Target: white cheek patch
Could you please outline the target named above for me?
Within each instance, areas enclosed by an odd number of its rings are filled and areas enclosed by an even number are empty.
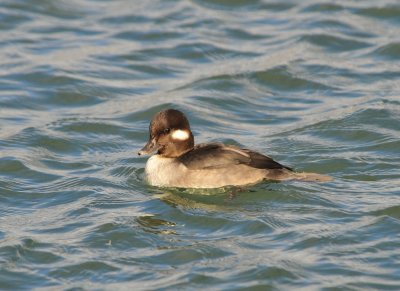
[[[188,131],[184,130],[176,130],[174,131],[173,131],[172,135],[171,135],[173,139],[180,140],[187,140],[189,137],[190,136]]]

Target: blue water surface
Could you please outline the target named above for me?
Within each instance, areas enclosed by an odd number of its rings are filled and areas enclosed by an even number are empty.
[[[365,1],[173,0],[135,1],[113,0],[3,0],[0,8],[0,290],[269,290],[400,290],[400,4],[397,0]],[[230,188],[199,191],[150,187],[142,180],[146,158],[135,155],[148,139],[148,123],[155,113],[170,106],[187,113],[197,142],[218,141],[254,149],[298,170],[328,174],[335,179],[328,183],[285,182],[260,184],[242,189],[233,196]]]

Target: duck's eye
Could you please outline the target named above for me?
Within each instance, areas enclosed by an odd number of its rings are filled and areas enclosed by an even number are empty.
[[[170,132],[170,128],[165,129],[164,132],[163,130],[164,134],[168,134]]]

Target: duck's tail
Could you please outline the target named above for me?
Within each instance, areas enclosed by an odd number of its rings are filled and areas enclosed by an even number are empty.
[[[333,178],[327,175],[320,174],[307,172],[292,172],[291,175],[291,179],[295,180],[311,182],[329,182],[333,180]]]
[[[305,172],[296,172],[292,170],[282,169],[277,170],[279,171],[269,171],[268,176],[265,178],[268,180],[286,181],[290,180],[294,180],[310,182],[328,182],[333,180],[333,178],[327,175]]]

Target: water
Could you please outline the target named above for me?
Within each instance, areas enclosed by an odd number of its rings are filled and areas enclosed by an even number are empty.
[[[400,290],[400,5],[398,1],[278,1],[244,0],[170,1],[4,0],[0,7],[0,289],[78,289],[94,290],[185,289],[234,290],[297,289]],[[146,159],[135,154],[146,143],[148,122],[155,113],[167,107],[179,108],[189,116],[197,142],[220,141],[256,149],[298,170],[328,174],[334,177],[334,182],[319,184],[299,182],[263,183],[244,190],[231,199],[229,189],[196,192],[188,190],[151,188],[143,182],[143,170]]]

